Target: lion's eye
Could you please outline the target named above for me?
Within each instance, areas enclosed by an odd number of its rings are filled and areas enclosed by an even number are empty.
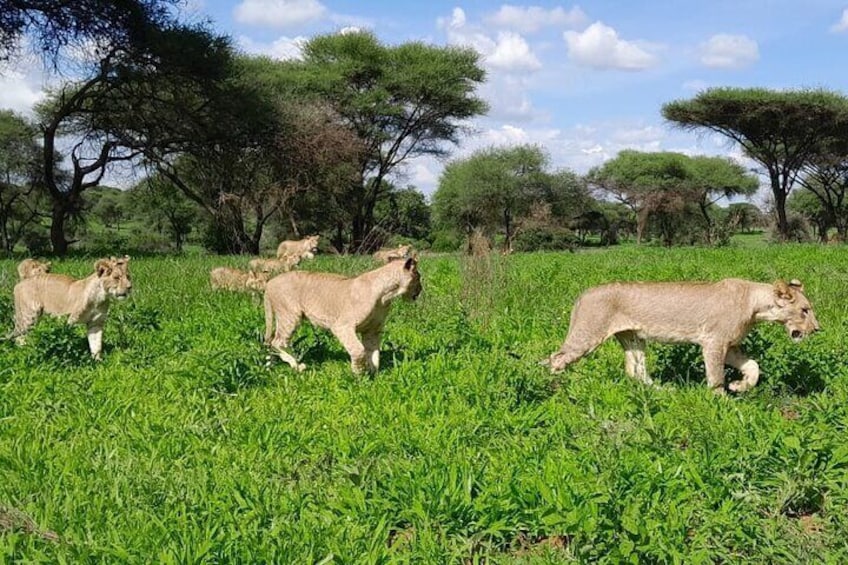
[[[806,316],[807,315],[809,314],[809,308],[802,308],[802,314]]]

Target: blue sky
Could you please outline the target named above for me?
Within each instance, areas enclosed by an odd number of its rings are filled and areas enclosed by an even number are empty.
[[[436,44],[466,44],[480,51],[489,77],[480,93],[491,105],[491,113],[473,122],[474,131],[452,153],[456,157],[491,144],[539,143],[545,146],[555,167],[568,167],[582,173],[626,148],[740,155],[720,139],[676,131],[662,121],[658,110],[665,101],[688,97],[709,86],[761,86],[775,88],[824,87],[848,93],[845,65],[848,59],[848,1],[815,0],[795,1],[713,0],[709,2],[679,1],[596,1],[577,4],[550,2],[510,3],[476,1],[368,2],[325,0],[191,0],[182,8],[188,18],[211,20],[216,28],[232,36],[241,50],[283,58],[298,57],[300,43],[317,33],[335,33],[350,28],[369,29],[387,44],[419,39]],[[24,58],[0,70],[0,106],[26,112],[54,78],[42,74],[40,64]],[[433,191],[444,163],[423,159],[410,163],[397,182],[414,184],[429,194]]]

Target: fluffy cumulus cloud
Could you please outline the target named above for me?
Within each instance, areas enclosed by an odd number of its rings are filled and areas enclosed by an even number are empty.
[[[497,41],[491,54],[487,56],[487,62],[494,67],[510,71],[534,71],[540,69],[542,65],[530,48],[530,47],[523,37],[516,33],[510,32],[500,32]]]
[[[468,24],[465,12],[461,8],[455,7],[450,18],[440,18],[437,23],[439,28],[445,30],[449,44],[470,46],[483,56],[485,64],[497,70],[509,73],[517,73],[530,72],[540,69],[542,65],[525,39],[518,33],[506,31],[498,33],[495,38],[485,33],[477,26]]]
[[[292,38],[283,36],[270,43],[257,42],[246,36],[241,36],[238,40],[239,44],[244,51],[251,54],[265,55],[275,59],[282,60],[301,59],[303,47],[307,41],[307,37],[299,36]]]
[[[759,58],[758,44],[755,40],[743,35],[717,34],[709,38],[701,47],[701,61],[705,66],[713,68],[736,69],[745,68],[756,62]]]
[[[320,19],[328,13],[325,6],[317,0],[243,0],[234,10],[234,19],[240,23],[282,28],[299,25]]]
[[[848,31],[848,9],[844,9],[842,13],[840,20],[835,24],[831,27],[831,31],[835,33],[840,33]]]
[[[657,62],[656,56],[649,52],[643,43],[625,40],[619,37],[615,29],[597,21],[588,27],[582,32],[566,31],[563,35],[567,45],[570,59],[579,65],[599,69],[613,69],[634,71],[643,70],[654,66]]]
[[[505,4],[496,12],[486,17],[485,21],[494,26],[512,29],[525,33],[532,33],[546,26],[574,28],[584,25],[587,21],[587,16],[578,5],[568,10],[560,6],[551,9],[535,6],[518,6]]]

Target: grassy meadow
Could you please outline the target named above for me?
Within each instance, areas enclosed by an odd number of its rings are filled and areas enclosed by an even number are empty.
[[[302,324],[293,348],[309,368],[299,375],[280,362],[266,370],[261,303],[255,296],[211,291],[207,274],[214,265],[246,265],[246,258],[193,256],[132,259],[134,296],[113,306],[104,335],[104,361],[89,361],[83,328],[43,319],[22,348],[0,341],[0,562],[207,563],[547,563],[599,561],[702,563],[729,562],[847,562],[848,548],[848,248],[837,246],[789,245],[711,249],[618,248],[567,253],[520,254],[480,264],[454,255],[422,257],[423,293],[416,303],[397,302],[382,341],[382,370],[375,376],[353,377],[345,352],[331,335]],[[760,326],[745,342],[745,350],[760,363],[762,378],[752,393],[721,398],[708,391],[697,347],[651,345],[648,366],[659,387],[647,387],[625,377],[621,350],[614,340],[555,378],[536,363],[562,344],[574,298],[587,287],[613,280],[714,280],[728,276],[768,281],[801,278],[824,330],[796,346],[779,326]],[[11,330],[15,262],[0,261],[0,333]],[[356,273],[373,266],[369,258],[318,257],[304,268]],[[53,262],[53,271],[82,276],[91,272],[93,258]]]

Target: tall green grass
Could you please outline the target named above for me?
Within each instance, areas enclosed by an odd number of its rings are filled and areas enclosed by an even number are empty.
[[[250,296],[211,291],[207,276],[212,265],[245,263],[240,258],[146,258],[132,261],[134,296],[114,305],[105,332],[104,362],[89,362],[83,329],[43,319],[24,348],[0,341],[0,562],[324,563],[459,562],[549,563],[566,561],[697,562],[844,562],[848,557],[848,300],[848,253],[840,247],[782,246],[751,249],[614,249],[573,254],[529,254],[497,259],[496,276],[476,280],[454,255],[422,258],[424,292],[417,302],[396,304],[382,341],[383,369],[374,377],[353,377],[344,351],[333,337],[304,324],[295,335],[294,348],[309,368],[298,375],[279,362],[266,371],[261,302]],[[536,364],[562,343],[574,298],[587,287],[613,280],[714,280],[730,276],[770,281],[779,277],[802,279],[824,331],[795,346],[778,326],[759,326],[744,345],[761,366],[762,380],[750,394],[719,399],[707,390],[697,348],[651,345],[648,367],[663,386],[648,388],[625,377],[621,350],[611,342],[555,378]],[[0,264],[0,332],[10,330],[14,263]],[[355,273],[372,266],[368,259],[320,257],[305,268]],[[90,272],[92,260],[54,261],[54,270],[81,276]]]

